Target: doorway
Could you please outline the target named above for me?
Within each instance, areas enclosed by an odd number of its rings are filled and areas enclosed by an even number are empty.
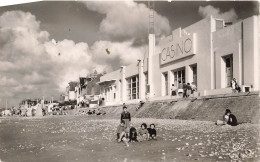
[[[164,73],[163,74],[163,83],[164,81],[163,86],[163,96],[167,96],[168,94],[168,73],[166,72]]]
[[[224,56],[225,68],[225,73],[226,87],[231,87],[231,81],[233,78],[233,55],[229,55],[225,57]]]

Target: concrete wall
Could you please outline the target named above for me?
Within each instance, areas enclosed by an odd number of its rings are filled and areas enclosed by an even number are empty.
[[[259,73],[258,62],[259,58],[258,39],[258,30],[257,32],[258,26],[257,17],[255,16],[246,19],[235,24],[213,33],[213,48],[215,55],[215,88],[226,88],[225,81],[225,65],[223,61],[223,57],[232,54],[233,56],[233,77],[237,79],[239,85],[249,85],[249,86],[253,85],[253,90],[259,90]]]
[[[136,59],[136,63],[132,64],[128,66],[126,66],[125,72],[125,76],[126,78],[134,76],[139,74],[138,69],[138,63]]]
[[[238,83],[241,84],[242,82],[242,77],[240,77],[242,74],[242,23],[240,22],[231,26],[223,28],[222,30],[219,30],[213,33],[213,45],[215,68],[215,88],[219,89],[220,88],[226,88],[225,81],[225,65],[223,59],[223,57],[231,54],[233,55],[233,77],[237,79]]]
[[[141,109],[137,111],[135,110],[138,104],[132,104],[128,105],[128,110],[133,118],[152,118],[171,119],[194,120],[203,120],[215,122],[218,120],[222,120],[226,108],[230,109],[233,114],[237,117],[238,123],[260,123],[259,94],[257,93],[241,93],[239,94],[232,94],[235,96],[227,96],[223,95],[217,96],[210,96],[210,98],[202,97],[194,101],[190,99],[183,100],[179,100],[173,103],[172,100],[157,101],[151,102],[146,102]],[[108,117],[118,118],[122,111],[122,105],[118,106],[102,108],[106,111],[106,116]]]
[[[244,37],[243,45],[244,43],[243,49],[244,59],[245,57],[243,64],[244,62],[244,74],[243,72],[244,84],[247,85],[251,85],[253,86],[253,90],[259,90],[259,79],[257,75],[259,75],[258,68],[259,53],[258,48],[258,34],[259,36],[258,29],[258,20],[257,16],[253,16],[243,20],[243,39]]]
[[[118,79],[119,81],[120,77],[120,69],[106,74],[105,75],[100,77],[100,82],[106,81],[107,80]]]

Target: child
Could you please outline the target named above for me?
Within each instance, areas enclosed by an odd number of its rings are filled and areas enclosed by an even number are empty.
[[[149,133],[148,132],[146,123],[142,123],[141,126],[141,127],[138,132],[139,136],[138,135],[139,139],[138,141],[149,140]]]
[[[126,136],[128,139],[129,135],[130,125],[131,119],[131,115],[127,110],[127,106],[124,105],[123,108],[123,112],[121,114],[121,121],[122,119],[125,123],[125,130]]]
[[[138,142],[137,137],[137,133],[136,128],[132,127],[130,129],[130,142]]]
[[[123,142],[127,145],[125,146],[129,147],[128,141],[125,136],[125,123],[122,119],[120,123],[120,124],[117,128],[117,138],[118,142],[124,141]]]
[[[150,139],[152,139],[156,140],[156,133],[155,124],[150,124],[150,128],[147,128],[147,129],[149,133]]]

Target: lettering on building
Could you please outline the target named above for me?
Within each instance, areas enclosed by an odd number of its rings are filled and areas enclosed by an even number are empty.
[[[160,65],[170,62],[195,54],[195,45],[194,40],[195,42],[194,35],[193,33],[192,35],[188,35],[184,37],[180,38],[176,41],[174,40],[170,42],[163,46],[162,50],[160,54]]]

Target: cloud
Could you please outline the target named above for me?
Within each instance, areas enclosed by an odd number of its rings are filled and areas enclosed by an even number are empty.
[[[204,18],[206,17],[213,16],[214,18],[223,19],[226,21],[233,22],[239,21],[238,20],[238,16],[233,8],[228,11],[224,12],[221,12],[219,8],[216,8],[210,5],[204,7],[200,6],[198,11],[200,15]]]
[[[142,59],[144,56],[145,52],[145,48],[144,46],[136,47],[132,47],[132,41],[120,42],[100,41],[96,41],[92,46],[90,50],[93,56],[94,61],[99,63],[100,64],[104,64],[108,62],[111,62],[115,64],[112,64],[113,70],[114,69],[118,69],[120,64],[121,65],[128,65],[137,62],[138,59]],[[110,52],[110,54],[105,53],[107,48]]]
[[[2,78],[0,75],[0,86],[11,87],[15,86],[19,84],[17,81],[12,78],[7,78],[6,76],[2,76]]]
[[[65,91],[65,89],[69,81],[77,80],[79,76],[85,76],[95,69],[100,72],[104,70],[109,71],[118,69],[120,65],[127,65],[136,62],[138,58],[143,58],[145,46],[133,47],[133,40],[129,40],[124,42],[100,41],[95,42],[91,47],[85,42],[76,43],[71,40],[59,40],[56,46],[52,42],[49,33],[40,29],[40,23],[35,16],[28,12],[18,11],[7,11],[0,16],[0,92],[0,99],[3,100],[7,99],[13,105],[18,104],[22,99],[29,98],[41,98],[42,96],[49,97],[54,96],[57,100],[60,93]],[[111,53],[109,56],[105,51],[107,47]]]
[[[36,20],[35,16],[28,12],[18,11],[7,11],[0,16],[0,77],[0,92],[1,90],[0,98],[5,99],[9,97],[10,100],[17,100],[13,103],[17,104],[22,99],[29,97],[54,96],[59,96],[60,92],[65,91],[66,86],[69,81],[78,79],[79,75],[83,76],[91,72],[96,68],[102,70],[105,65],[99,65],[92,61],[92,56],[88,51],[88,44],[83,42],[79,43],[76,43],[70,40],[63,40],[58,42],[57,46],[51,43],[49,32],[40,30],[40,22]]]
[[[95,11],[101,14],[105,14],[105,18],[102,21],[99,28],[101,34],[113,40],[129,40],[133,39],[143,45],[144,40],[147,40],[148,31],[149,17],[149,10],[145,4],[133,2],[134,1],[124,1],[122,2],[82,2],[86,5],[89,10]],[[168,35],[171,29],[167,18],[160,15],[154,10],[154,27],[156,36],[164,35]]]

